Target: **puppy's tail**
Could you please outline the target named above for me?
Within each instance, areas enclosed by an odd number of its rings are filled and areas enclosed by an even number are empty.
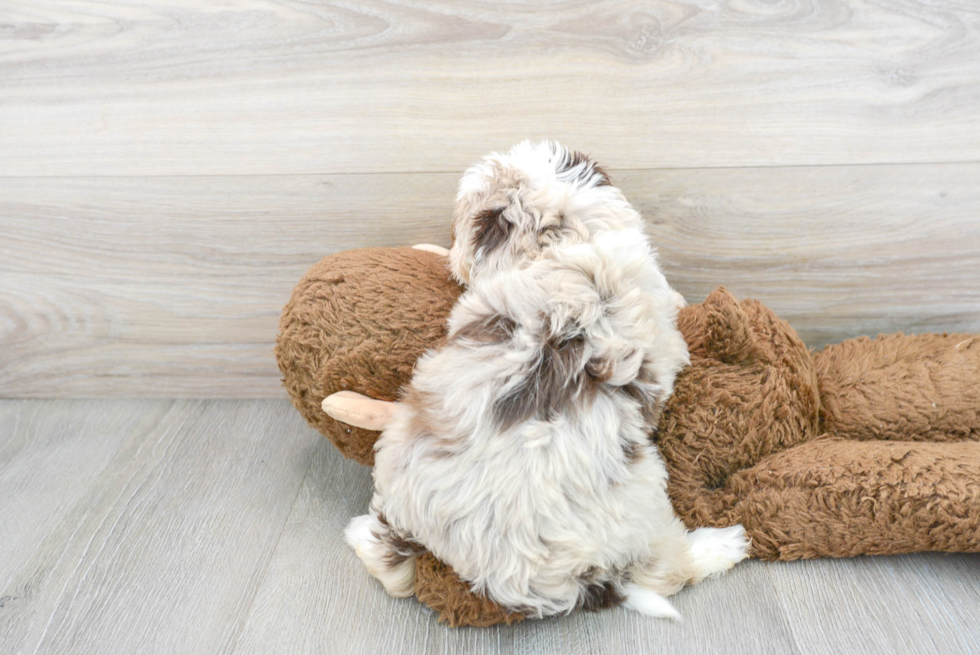
[[[622,605],[626,608],[654,618],[666,618],[678,623],[682,622],[682,616],[665,597],[651,590],[639,586],[633,583],[626,583],[623,587],[625,599]]]

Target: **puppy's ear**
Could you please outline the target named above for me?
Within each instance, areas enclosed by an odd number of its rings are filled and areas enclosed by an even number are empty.
[[[504,207],[497,208],[481,210],[474,218],[474,240],[473,249],[475,253],[487,254],[494,251],[509,238],[512,226],[504,216]]]
[[[558,176],[570,181],[576,181],[584,184],[591,181],[593,186],[611,186],[611,181],[607,173],[587,155],[579,151],[567,150],[555,169]]]

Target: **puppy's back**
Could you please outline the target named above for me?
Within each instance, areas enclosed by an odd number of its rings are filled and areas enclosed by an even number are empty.
[[[526,267],[477,280],[461,298],[451,317],[448,344],[421,359],[402,411],[382,439],[375,466],[378,488],[405,529],[465,578],[503,603],[547,614],[571,608],[578,601],[583,570],[614,572],[643,549],[650,538],[641,515],[652,501],[650,488],[663,488],[665,472],[647,437],[657,406],[673,382],[657,378],[658,342],[650,330],[662,329],[661,342],[670,342],[671,309],[644,288],[647,264],[645,244],[636,241],[633,260],[614,248],[616,258],[588,244],[565,251],[553,249],[550,255]],[[682,341],[670,345],[678,352],[673,371],[687,355]]]

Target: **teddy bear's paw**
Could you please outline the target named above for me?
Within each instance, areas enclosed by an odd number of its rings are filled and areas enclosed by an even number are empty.
[[[698,578],[706,577],[723,573],[747,557],[750,543],[741,524],[725,528],[700,528],[691,532],[687,536],[690,547],[690,553],[695,569],[699,572]]]
[[[633,583],[623,585],[622,591],[626,598],[622,605],[623,607],[654,618],[666,618],[679,623],[682,622],[682,616],[664,596]]]

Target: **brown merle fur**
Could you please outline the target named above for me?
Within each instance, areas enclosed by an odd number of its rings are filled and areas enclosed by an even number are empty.
[[[475,229],[473,246],[475,251],[492,252],[504,243],[509,237],[511,230],[511,225],[503,215],[504,207],[482,210],[474,219]]]
[[[627,463],[632,463],[638,460],[642,453],[641,445],[632,441],[621,440],[621,446],[623,450],[624,458]]]
[[[385,564],[390,568],[395,568],[410,558],[418,556],[428,551],[423,546],[407,536],[396,533],[391,527],[383,513],[379,513],[377,517],[379,522],[384,527],[384,533],[380,534],[372,530],[374,537],[384,542],[388,547],[388,551],[385,555]]]
[[[480,320],[473,321],[459,328],[452,336],[452,340],[464,339],[472,342],[489,344],[509,341],[512,337],[517,328],[517,323],[510,318],[499,314],[492,314]]]
[[[564,337],[552,335],[542,344],[534,360],[519,383],[497,401],[494,411],[498,424],[504,430],[533,417],[546,420],[554,413],[567,409],[575,402],[591,402],[600,383],[587,373],[584,363],[585,336],[579,335]]]
[[[579,167],[577,178],[581,180],[586,181],[593,177],[597,178],[596,186],[611,186],[611,182],[609,177],[603,169],[592,161],[588,156],[581,152],[569,150],[566,156],[563,160],[556,168],[556,172],[561,175]]]
[[[613,608],[623,603],[626,598],[616,587],[617,586],[611,581],[596,583],[587,584],[581,591],[576,608],[588,611],[597,611],[602,609]]]

